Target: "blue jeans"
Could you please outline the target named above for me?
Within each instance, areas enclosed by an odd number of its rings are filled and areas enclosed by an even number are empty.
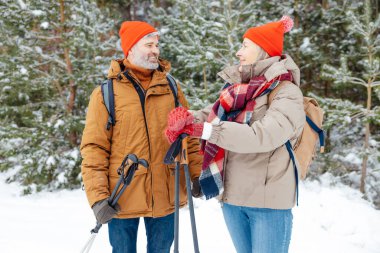
[[[239,253],[287,253],[289,247],[292,229],[292,220],[293,218],[291,209],[282,210],[262,208],[256,208],[236,206],[224,203],[222,208],[225,221],[236,250]]]
[[[174,213],[164,217],[156,218],[144,217],[147,239],[147,253],[169,253],[174,239]],[[108,223],[109,237],[110,243],[112,247],[112,253],[136,253],[137,233],[140,218],[132,218],[130,219],[113,219]]]

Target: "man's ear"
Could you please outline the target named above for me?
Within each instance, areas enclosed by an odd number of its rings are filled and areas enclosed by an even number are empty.
[[[130,50],[129,49],[128,54],[126,58],[128,60],[130,60],[133,54],[132,50]]]

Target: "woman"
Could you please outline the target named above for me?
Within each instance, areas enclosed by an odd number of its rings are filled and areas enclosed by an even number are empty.
[[[169,114],[166,135],[171,143],[183,132],[204,139],[204,159],[200,183],[203,192],[207,199],[217,196],[221,199],[224,218],[235,247],[238,253],[256,252],[261,253],[277,253],[288,252],[292,228],[292,208],[295,204],[297,196],[296,189],[296,175],[288,152],[284,144],[289,140],[294,145],[297,138],[301,133],[305,122],[305,114],[303,108],[303,96],[299,88],[300,80],[299,69],[289,55],[282,55],[284,33],[290,31],[294,22],[286,16],[279,21],[248,29],[244,35],[242,46],[236,54],[240,61],[239,66],[228,67],[219,74],[227,84],[213,106],[191,114],[183,108],[177,108]],[[268,93],[281,82],[287,82],[280,89],[268,107]]]

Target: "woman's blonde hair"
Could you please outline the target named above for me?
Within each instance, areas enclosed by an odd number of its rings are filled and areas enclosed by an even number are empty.
[[[256,60],[256,62],[259,61],[263,60],[270,57],[269,56],[269,55],[265,50],[255,43],[255,44],[259,49],[260,50],[258,56]]]

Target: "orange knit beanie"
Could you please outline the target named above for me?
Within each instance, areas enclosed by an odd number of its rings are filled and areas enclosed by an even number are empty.
[[[293,25],[293,20],[288,16],[283,16],[280,21],[268,23],[260,26],[254,27],[248,29],[243,36],[243,38],[247,38],[254,42],[262,48],[271,56],[281,56],[283,49],[283,41],[284,33],[288,32],[292,29]]]
[[[153,27],[146,22],[138,21],[126,21],[124,22],[123,22],[120,29],[119,34],[121,41],[121,46],[125,56],[127,57],[130,50],[138,41],[146,35],[158,31]]]

